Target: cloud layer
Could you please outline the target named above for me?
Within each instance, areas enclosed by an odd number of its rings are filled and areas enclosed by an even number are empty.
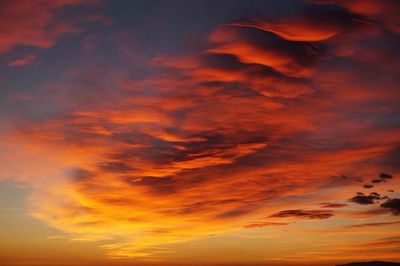
[[[138,78],[94,67],[89,72],[69,71],[60,80],[45,83],[45,97],[31,101],[36,111],[40,105],[48,107],[38,119],[23,112],[13,123],[11,133],[6,136],[13,157],[0,164],[4,179],[11,177],[31,184],[36,189],[31,198],[34,216],[52,226],[79,238],[113,241],[102,246],[111,257],[156,256],[153,247],[201,238],[242,229],[273,228],[291,224],[291,219],[312,222],[350,215],[335,209],[357,205],[373,205],[378,200],[387,200],[379,206],[399,215],[397,198],[385,198],[381,190],[398,189],[391,180],[400,175],[398,164],[400,141],[398,61],[398,25],[390,6],[399,6],[389,1],[374,2],[377,6],[364,4],[359,1],[308,1],[301,11],[274,19],[255,16],[250,19],[229,21],[216,27],[196,52],[156,55],[144,66],[151,74]],[[62,33],[80,31],[52,21],[55,10],[88,1],[31,2],[28,13],[19,0],[6,5],[7,21],[23,18],[22,22],[7,28],[7,38],[0,38],[0,52],[7,53],[19,45],[50,48]],[[35,56],[27,56],[8,63],[10,67],[23,65],[35,60]],[[376,192],[354,194],[363,184],[365,189],[377,188]],[[29,162],[24,165],[14,166],[20,157]],[[46,163],[47,167],[39,167],[35,160]]]

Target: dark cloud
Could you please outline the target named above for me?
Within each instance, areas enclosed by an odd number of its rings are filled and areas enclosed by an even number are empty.
[[[341,208],[347,206],[347,204],[339,203],[321,203],[321,207],[324,208]]]
[[[364,218],[368,218],[376,216],[386,215],[390,213],[390,210],[381,208],[375,208],[375,207],[373,208],[358,212],[356,212],[356,215],[360,215],[359,216]]]
[[[371,182],[376,184],[379,183],[386,182],[391,179],[393,178],[393,176],[389,174],[385,173],[380,173],[378,177],[378,178],[373,179]]]
[[[384,179],[376,178],[377,179],[373,179],[371,182],[375,184],[381,183],[386,181]]]
[[[242,227],[247,228],[256,228],[270,226],[281,226],[290,224],[291,223],[283,222],[257,222],[255,223],[251,223],[244,226]]]
[[[364,186],[363,187],[367,189],[369,189],[375,187],[371,184],[364,184]]]
[[[287,210],[276,213],[269,216],[271,218],[282,218],[291,217],[301,219],[326,219],[330,218],[335,215],[329,210],[309,210],[295,209],[293,210]]]
[[[393,214],[396,215],[400,215],[400,199],[398,198],[392,198],[394,199],[389,199],[385,202],[380,205],[381,207],[386,209],[390,209]]]
[[[394,177],[392,175],[385,173],[380,173],[379,178],[384,179],[391,179]]]
[[[363,194],[365,193],[358,192],[357,195],[350,199],[350,201],[361,205],[366,205],[375,204],[376,202],[377,201],[382,199],[382,198],[379,193],[373,192],[368,195]]]

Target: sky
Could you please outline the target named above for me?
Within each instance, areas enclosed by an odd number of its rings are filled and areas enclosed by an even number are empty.
[[[400,2],[393,0],[200,0],[191,1],[175,0],[132,1],[126,0],[0,0],[0,264],[7,266],[57,265],[184,266],[254,265],[273,266],[287,265],[324,266],[355,261],[376,260],[400,261],[400,16]]]

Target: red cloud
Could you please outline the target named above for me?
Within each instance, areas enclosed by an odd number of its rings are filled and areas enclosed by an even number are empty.
[[[299,219],[326,219],[331,218],[334,214],[329,210],[306,210],[297,209],[293,210],[285,210],[271,215],[270,218],[282,218],[291,217]]]
[[[311,210],[291,206],[319,190],[324,201],[349,197],[349,191],[360,185],[358,175],[369,177],[386,169],[395,175],[399,170],[395,162],[398,157],[399,129],[393,121],[399,99],[396,80],[398,72],[396,58],[387,57],[391,64],[355,52],[338,54],[338,40],[356,47],[366,45],[357,42],[374,36],[359,29],[369,29],[370,20],[338,8],[334,17],[327,17],[315,9],[311,15],[285,18],[262,24],[251,21],[222,25],[211,33],[209,47],[195,54],[176,56],[157,56],[149,65],[156,73],[147,78],[121,81],[109,72],[78,72],[76,80],[51,85],[55,94],[37,100],[41,105],[68,106],[39,121],[25,121],[12,136],[13,140],[19,136],[33,146],[19,147],[18,158],[46,158],[50,164],[27,163],[19,168],[28,167],[34,171],[23,171],[25,181],[32,175],[68,175],[65,182],[38,182],[32,202],[35,208],[34,215],[56,228],[91,239],[119,239],[117,243],[103,246],[115,257],[146,255],[149,247],[183,241],[229,231],[241,227],[244,218],[253,219],[263,213],[274,213],[271,217],[318,220],[331,218],[334,214],[329,210]],[[3,41],[3,51],[8,51],[15,45],[30,45],[45,48],[53,44],[58,32],[47,35],[46,26],[52,17],[52,11],[71,2],[45,5],[39,16],[29,14],[29,20],[37,21],[34,29],[27,25],[27,39],[20,40],[17,33],[10,33],[9,41]],[[257,227],[285,223],[252,223],[245,227]],[[1,168],[10,169],[10,158],[5,159]],[[13,7],[18,16],[25,14],[22,7]],[[342,207],[343,204],[327,204],[322,207]],[[376,40],[384,46],[383,33]],[[334,176],[343,171],[351,177]],[[279,212],[273,203],[279,201]]]
[[[105,21],[104,17],[100,15],[87,14],[83,17],[76,16],[72,17],[68,15],[63,16],[62,12],[67,9],[72,7],[98,4],[99,0],[67,0],[53,1],[33,0],[29,1],[17,0],[5,0],[1,2],[0,17],[0,52],[5,58],[10,57],[16,59],[8,60],[7,65],[11,67],[19,67],[31,64],[35,61],[37,56],[35,50],[23,54],[22,50],[15,48],[24,47],[29,49],[36,48],[41,48],[43,49],[52,47],[60,37],[70,33],[80,33],[83,29],[81,22]]]
[[[33,63],[36,59],[36,55],[32,54],[29,54],[21,58],[17,59],[14,60],[8,63],[8,66],[14,67],[18,67],[28,65]]]
[[[370,18],[376,21],[380,21],[384,24],[386,28],[396,33],[400,33],[400,29],[398,15],[400,11],[400,7],[396,0],[382,0],[380,1],[372,0],[315,0],[313,1],[317,3],[328,4],[333,4],[341,6],[353,12]]]
[[[242,63],[251,63],[263,65],[271,68],[285,75],[296,77],[308,76],[312,70],[314,65],[321,56],[320,52],[317,47],[308,43],[294,42],[288,42],[273,34],[255,29],[242,27],[224,26],[216,30],[210,37],[213,42],[218,45],[208,51],[215,53],[231,54],[236,56]]]
[[[320,6],[313,6],[298,14],[291,17],[285,17],[277,21],[265,21],[261,20],[247,21],[241,21],[229,23],[228,25],[243,27],[253,27],[264,31],[271,32],[285,39],[292,41],[325,41],[339,34],[343,34],[367,28],[373,24],[367,19],[354,13],[351,13],[343,9]]]

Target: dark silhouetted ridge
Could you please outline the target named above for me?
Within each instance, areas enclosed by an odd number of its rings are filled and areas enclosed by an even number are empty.
[[[338,266],[396,266],[400,265],[400,263],[392,262],[376,261],[373,261],[369,262],[357,262],[345,264],[337,265]]]

